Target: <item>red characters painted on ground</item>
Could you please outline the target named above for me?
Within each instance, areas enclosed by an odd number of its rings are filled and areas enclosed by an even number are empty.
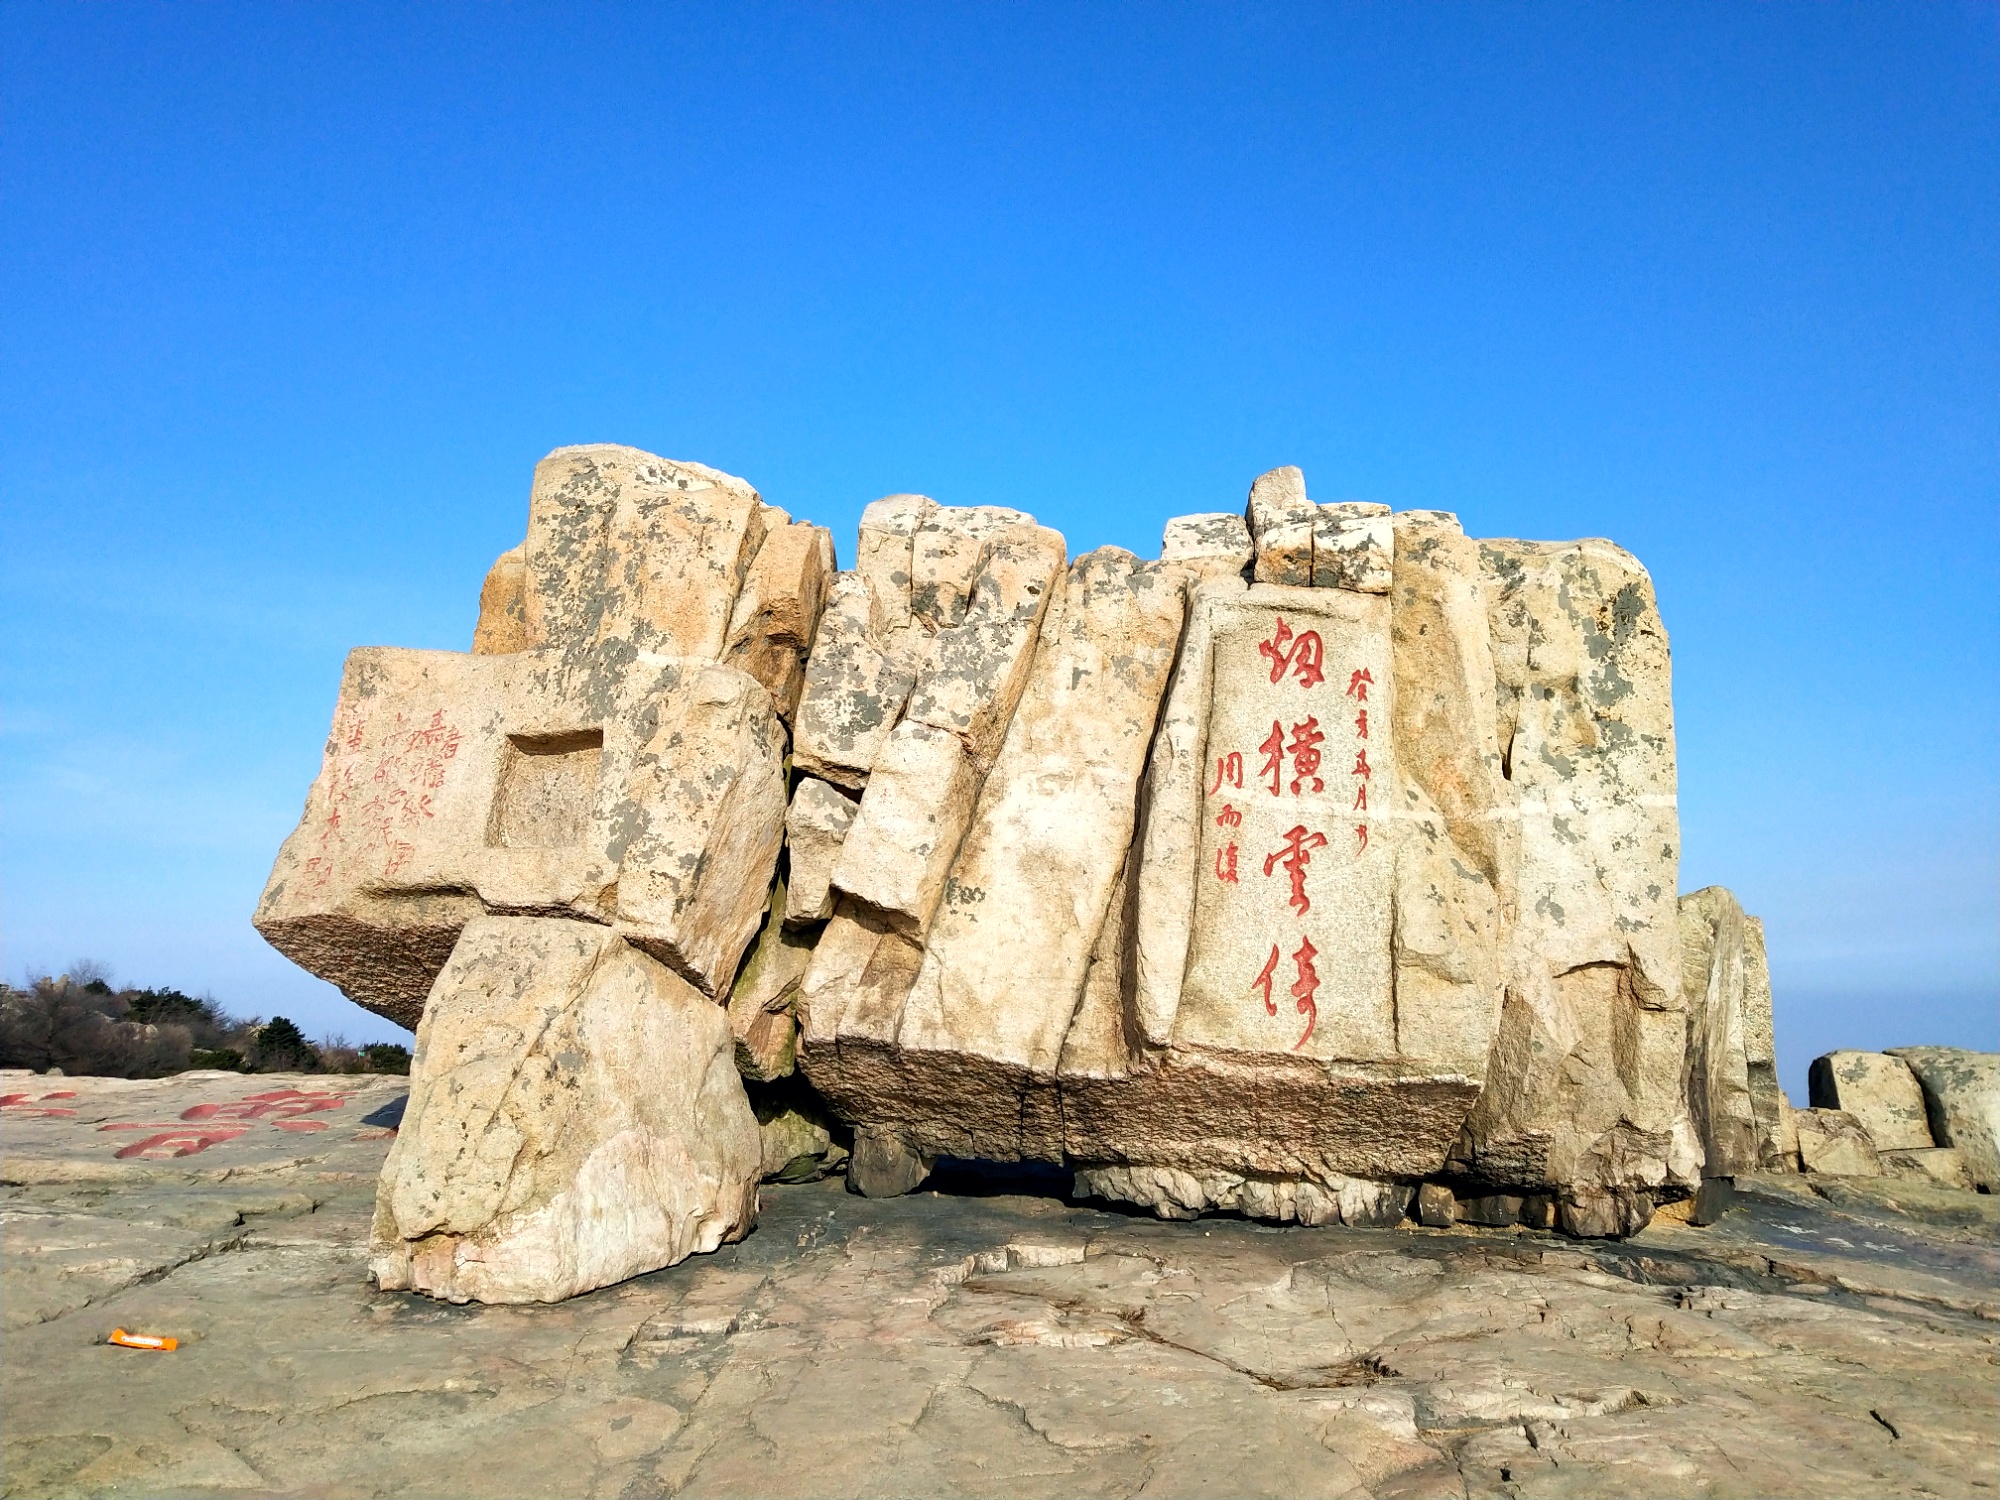
[[[1311,903],[1304,890],[1304,876],[1313,850],[1325,847],[1327,840],[1324,834],[1310,831],[1301,824],[1289,830],[1284,836],[1286,842],[1282,847],[1265,858],[1263,868],[1267,878],[1280,864],[1287,871],[1290,883],[1289,904],[1297,915],[1302,916],[1310,910]]]
[[[13,1093],[0,1096],[0,1108],[14,1111],[17,1116],[53,1118],[75,1117],[76,1109],[53,1105],[51,1101],[76,1099],[77,1095],[74,1091],[56,1091],[36,1097],[26,1093]]]
[[[1259,643],[1259,652],[1271,662],[1269,681],[1277,685],[1290,670],[1299,686],[1309,688],[1324,681],[1324,649],[1320,633],[1310,630],[1295,635],[1281,616],[1277,616],[1272,637]]]
[[[209,1103],[196,1105],[182,1112],[180,1118],[189,1121],[223,1120],[246,1121],[269,1118],[275,1123],[295,1117],[345,1107],[345,1095],[331,1094],[313,1094],[287,1088],[251,1095],[238,1102],[221,1104]]]
[[[210,1146],[234,1140],[248,1129],[248,1125],[232,1125],[201,1127],[166,1127],[144,1124],[110,1124],[99,1128],[105,1131],[150,1131],[155,1132],[114,1152],[115,1159],[124,1160],[139,1158],[159,1159],[185,1157],[201,1153]]]

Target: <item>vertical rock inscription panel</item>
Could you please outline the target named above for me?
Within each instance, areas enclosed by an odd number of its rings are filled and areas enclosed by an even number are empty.
[[[1394,762],[1390,726],[1390,603],[1385,596],[1260,584],[1241,597],[1216,603],[1194,933],[1173,1040],[1178,1044],[1247,1052],[1286,1052],[1321,1061],[1386,1059],[1396,1055],[1391,943],[1393,861],[1384,816],[1394,802]]]

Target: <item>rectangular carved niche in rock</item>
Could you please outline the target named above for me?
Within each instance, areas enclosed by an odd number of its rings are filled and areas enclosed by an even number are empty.
[[[1391,940],[1393,862],[1385,815],[1393,804],[1394,762],[1390,731],[1390,602],[1387,596],[1267,585],[1213,604],[1210,699],[1193,935],[1174,1033],[1175,1044],[1245,1052],[1286,1052],[1321,1061],[1386,1059],[1396,1056]]]
[[[557,849],[581,845],[587,836],[597,792],[604,738],[601,728],[550,735],[510,735],[503,750],[487,842],[492,847]]]

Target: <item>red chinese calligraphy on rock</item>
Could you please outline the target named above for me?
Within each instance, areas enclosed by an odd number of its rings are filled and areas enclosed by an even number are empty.
[[[1321,754],[1318,747],[1326,737],[1319,729],[1317,718],[1309,717],[1303,723],[1293,724],[1292,738],[1286,752],[1292,757],[1294,774],[1289,786],[1294,795],[1300,794],[1303,783],[1309,780],[1315,793],[1324,791],[1324,781],[1316,774],[1321,761]]]
[[[1250,987],[1253,993],[1260,991],[1268,1014],[1275,1016],[1277,1012],[1277,1007],[1272,995],[1273,978],[1280,955],[1278,945],[1273,943],[1269,957],[1263,968]]]
[[[1222,883],[1238,883],[1238,846],[1233,842],[1217,850],[1215,864],[1217,879]]]
[[[1243,760],[1240,752],[1231,752],[1217,758],[1215,780],[1209,789],[1209,795],[1213,795],[1219,791],[1225,782],[1237,789],[1243,788]]]
[[[1316,1026],[1316,991],[1320,982],[1313,963],[1317,951],[1308,937],[1302,935],[1300,948],[1293,955],[1297,976],[1291,991],[1299,1014],[1307,1016],[1306,1028],[1291,1050],[1297,1051],[1303,1048]]]
[[[1364,703],[1368,698],[1368,686],[1373,684],[1374,680],[1368,668],[1364,667],[1355,670],[1351,675],[1349,684],[1345,695],[1355,698]]]
[[[1242,813],[1226,802],[1223,807],[1213,820],[1218,827],[1235,828],[1241,827],[1243,820]]]
[[[1259,652],[1271,662],[1269,681],[1277,685],[1290,670],[1299,686],[1311,688],[1324,680],[1324,649],[1320,633],[1310,630],[1295,635],[1281,616],[1276,616],[1273,636],[1259,643]]]
[[[1262,867],[1267,878],[1281,864],[1289,876],[1290,892],[1288,903],[1296,914],[1302,916],[1310,910],[1311,903],[1304,890],[1304,877],[1313,850],[1325,847],[1327,840],[1323,834],[1310,831],[1301,825],[1292,827],[1284,836],[1286,842],[1280,849],[1267,856]]]

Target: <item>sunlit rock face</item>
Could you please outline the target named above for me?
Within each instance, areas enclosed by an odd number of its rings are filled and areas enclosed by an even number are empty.
[[[1644,568],[1614,544],[1471,540],[1451,514],[1311,499],[1296,468],[1258,477],[1243,508],[1169,521],[1157,561],[1108,546],[1071,560],[1062,537],[1022,511],[895,495],[866,507],[852,569],[839,572],[831,535],[765,503],[748,483],[704,466],[601,444],[558,450],[536,468],[526,538],[485,579],[472,653],[363,649],[350,658],[321,772],[259,904],[256,925],[280,949],[388,1017],[462,1040],[420,1049],[404,1173],[458,1151],[479,1091],[454,1083],[509,1004],[602,1017],[608,983],[634,1015],[710,1007],[716,1027],[686,1029],[662,1088],[715,1092],[710,1043],[758,1086],[811,1087],[820,1152],[869,1192],[908,1191],[939,1158],[1039,1159],[1073,1167],[1080,1190],[1179,1217],[1218,1209],[1310,1223],[1391,1221],[1429,1180],[1465,1202],[1525,1204],[1573,1234],[1626,1234],[1702,1178],[1791,1160],[1775,1079],[1761,929],[1719,888],[1680,901],[1668,642]],[[654,1150],[608,1189],[579,1175],[635,1066],[631,1031],[597,1021],[569,1049],[607,1095],[593,1122],[567,1112],[531,1127],[552,1143],[529,1198],[543,1207],[609,1191],[651,1196],[625,1251],[536,1252],[543,1269],[496,1280],[511,1186],[426,1228],[407,1183],[382,1231],[384,1275],[447,1296],[557,1295],[655,1255],[697,1251],[748,1225],[732,1204],[758,1153]],[[572,938],[598,956],[555,965]]]

